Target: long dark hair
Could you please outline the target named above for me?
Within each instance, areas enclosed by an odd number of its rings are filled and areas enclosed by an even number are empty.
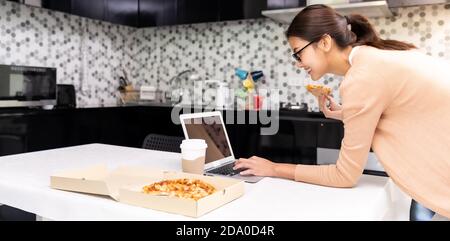
[[[314,41],[319,39],[326,34],[330,35],[341,49],[350,46],[368,45],[379,49],[394,50],[408,50],[417,48],[412,44],[394,40],[385,40],[380,38],[366,17],[358,14],[354,14],[347,16],[343,16],[338,13],[332,8],[321,4],[308,6],[296,15],[286,32],[286,37],[299,37],[308,41]],[[349,24],[351,27],[347,28]]]

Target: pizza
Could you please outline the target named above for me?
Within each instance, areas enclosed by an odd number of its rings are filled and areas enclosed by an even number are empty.
[[[216,192],[216,188],[210,184],[198,179],[189,179],[185,178],[183,179],[179,179],[165,180],[148,185],[143,187],[143,193],[148,194],[168,196],[172,196],[177,197],[198,200],[202,198],[212,194]]]
[[[305,88],[315,96],[319,96],[321,94],[326,95],[330,95],[331,93],[331,88],[328,87],[323,85],[317,84],[308,84]]]

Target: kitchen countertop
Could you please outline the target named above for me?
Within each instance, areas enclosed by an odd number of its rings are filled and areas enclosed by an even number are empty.
[[[79,107],[71,109],[63,109],[65,108],[57,109],[50,109],[48,110],[40,108],[0,108],[0,117],[5,116],[16,116],[29,115],[49,113],[55,113],[71,111],[95,110],[102,109],[127,108],[173,108],[172,104],[158,103],[145,103],[147,104],[131,105],[124,105],[112,104],[100,106],[89,106]],[[288,120],[293,118],[297,120],[300,118],[305,120],[309,120],[312,118],[317,120],[319,119],[325,121],[338,122],[338,121],[325,118],[321,112],[311,112],[300,110],[281,109],[276,111],[278,111],[280,115],[280,119]],[[200,111],[204,108],[197,106],[192,107],[187,107],[196,111]],[[240,111],[242,110],[229,109],[225,109],[221,111]],[[270,109],[270,113],[275,111]],[[244,110],[251,112],[251,110]]]

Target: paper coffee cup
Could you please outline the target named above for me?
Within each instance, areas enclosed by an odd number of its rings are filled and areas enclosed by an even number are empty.
[[[182,157],[182,171],[185,172],[197,174],[203,174],[204,170],[207,145],[204,139],[187,139],[182,141],[181,145],[180,145]]]

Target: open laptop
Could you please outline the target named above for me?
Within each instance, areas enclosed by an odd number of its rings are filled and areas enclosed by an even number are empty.
[[[187,139],[204,139],[208,145],[205,160],[205,175],[215,176],[213,175],[226,176],[243,180],[250,183],[256,183],[264,177],[254,176],[243,176],[239,174],[242,170],[232,170],[236,159],[234,156],[222,117],[221,112],[217,111],[215,112],[210,112],[187,114],[180,115],[180,119],[185,137]]]

